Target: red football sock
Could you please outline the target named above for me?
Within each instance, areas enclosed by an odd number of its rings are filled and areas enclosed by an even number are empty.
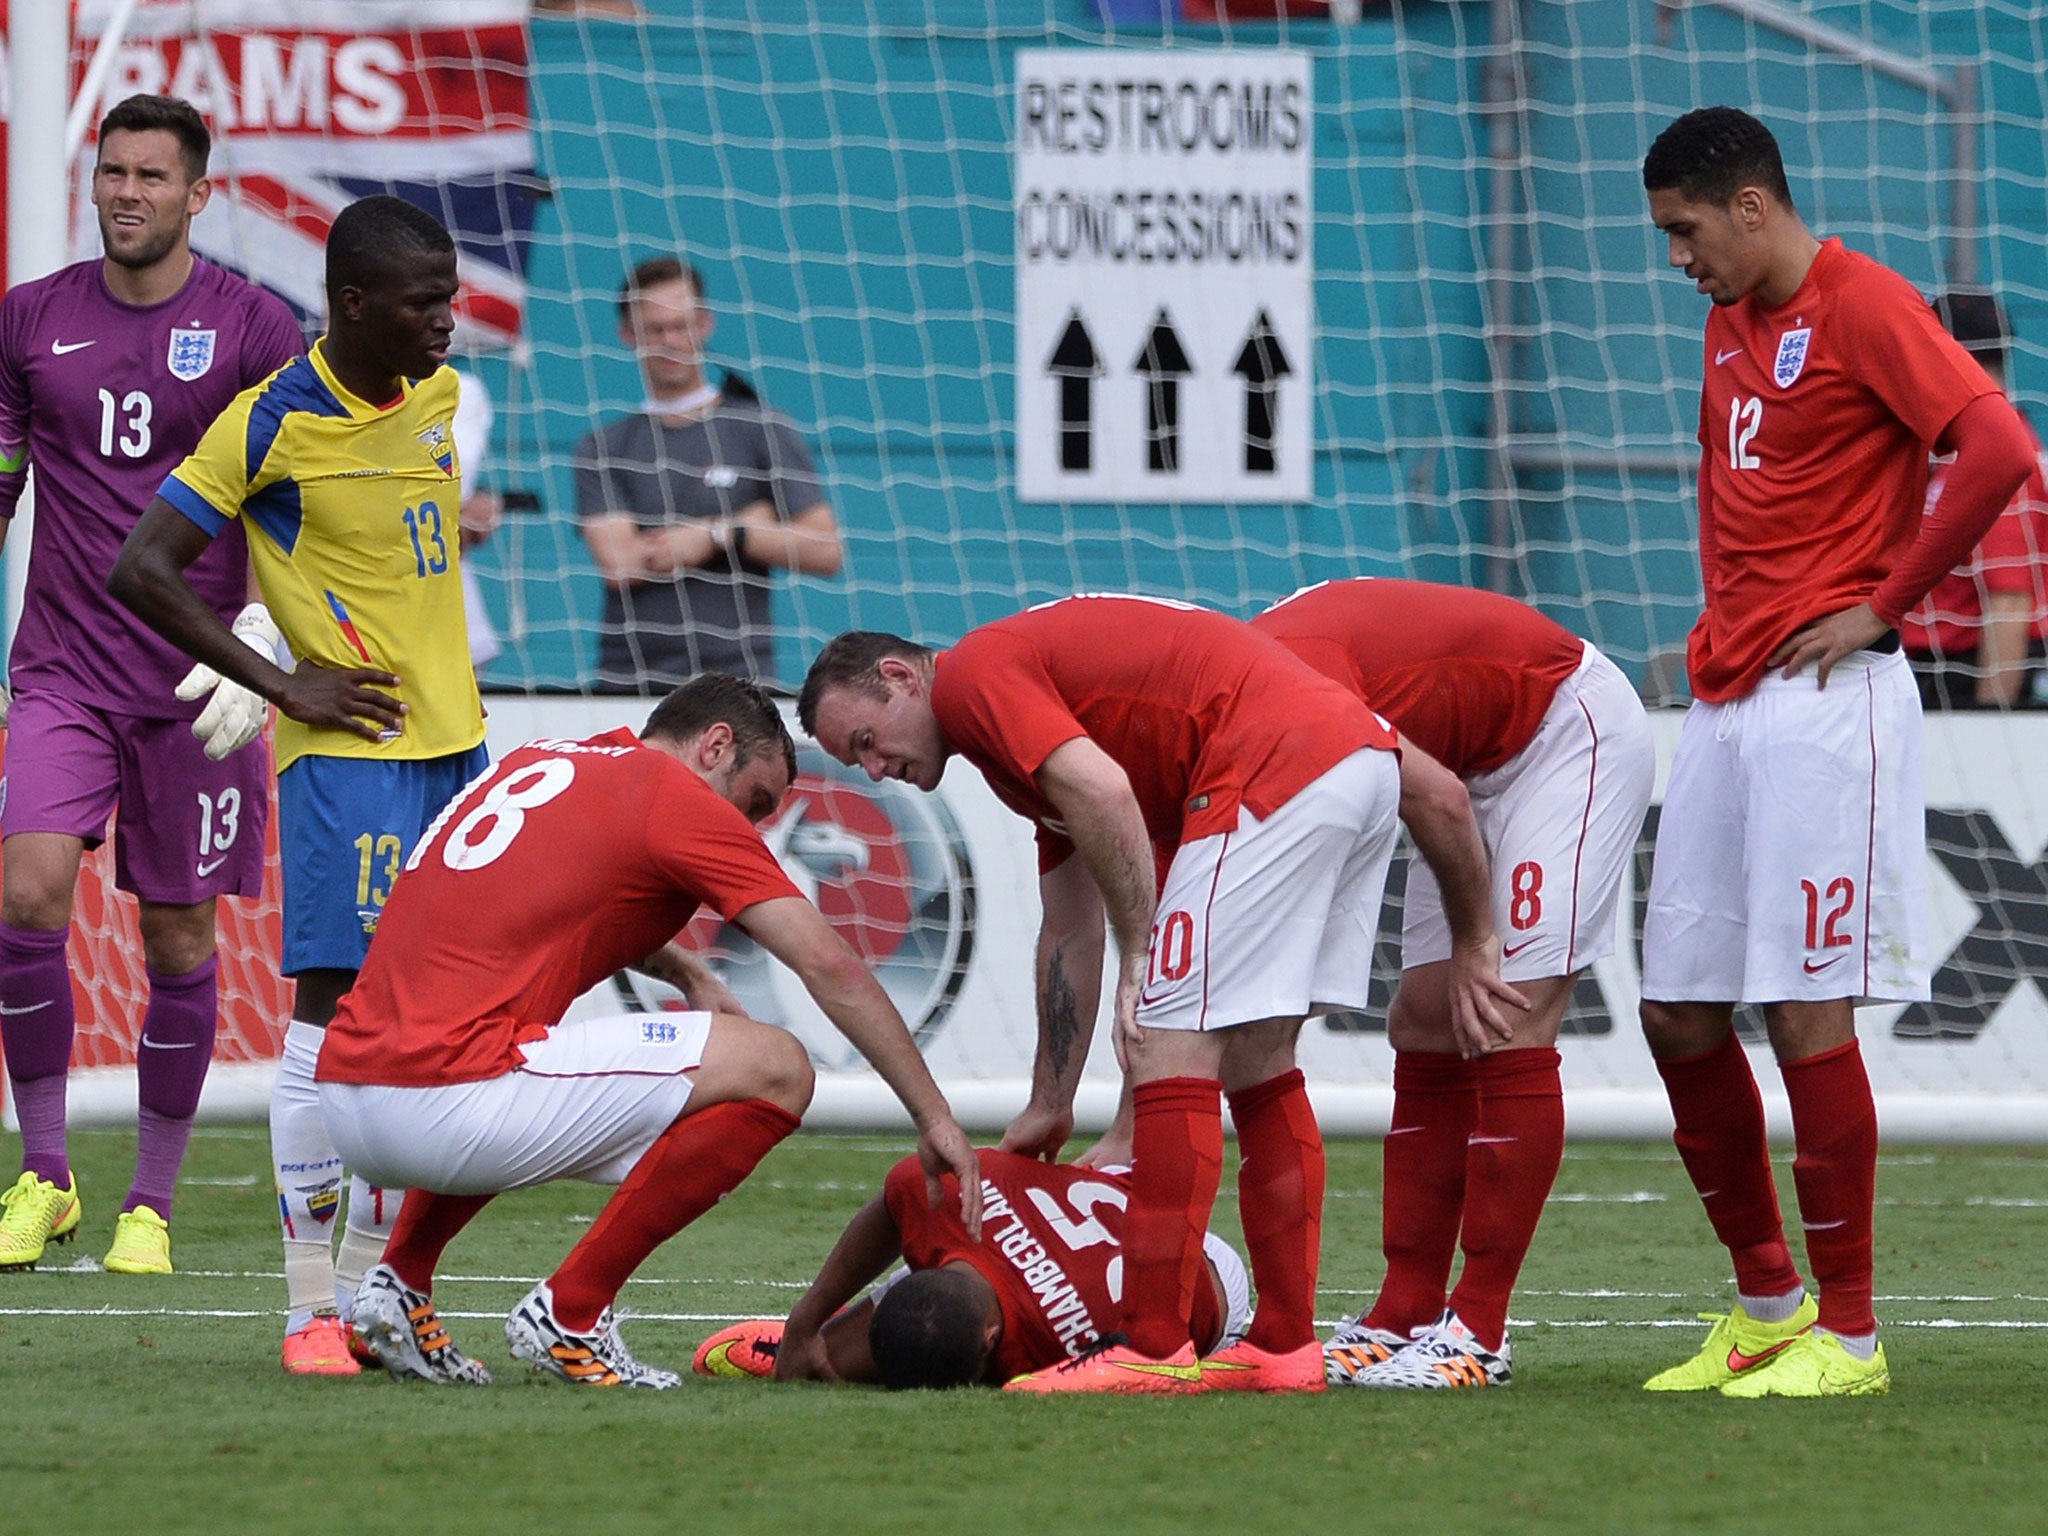
[[[1475,1062],[1479,1079],[1479,1113],[1468,1147],[1463,1237],[1464,1269],[1448,1304],[1485,1347],[1498,1351],[1505,1333],[1510,1296],[1556,1177],[1564,1147],[1564,1116],[1558,1052],[1554,1049],[1513,1049],[1498,1052]]]
[[[1238,1183],[1241,1219],[1259,1303],[1246,1341],[1269,1352],[1286,1352],[1316,1342],[1314,1315],[1325,1179],[1325,1156],[1321,1137],[1299,1069],[1290,1071],[1228,1096],[1242,1155]]]
[[[1202,1238],[1219,1188],[1222,1160],[1221,1083],[1213,1079],[1184,1077],[1158,1080],[1136,1086],[1132,1179],[1123,1237],[1124,1277],[1123,1330],[1134,1349],[1157,1360],[1169,1357],[1191,1342],[1190,1321],[1195,1287],[1202,1266]]]
[[[799,1118],[763,1099],[719,1103],[676,1120],[641,1158],[550,1280],[556,1319],[576,1333],[589,1331],[632,1273],[657,1248],[733,1190],[781,1140],[799,1127]]]
[[[1437,1321],[1443,1310],[1464,1209],[1468,1141],[1479,1112],[1479,1077],[1473,1065],[1452,1053],[1397,1052],[1395,1057],[1393,1118],[1384,1144],[1382,1242],[1386,1271],[1378,1298],[1366,1318],[1366,1325],[1403,1334]]]
[[[491,1194],[473,1195],[443,1195],[416,1188],[407,1191],[386,1243],[381,1261],[390,1265],[406,1286],[418,1291],[431,1293],[434,1272],[446,1247],[495,1196]]]
[[[1779,1296],[1803,1287],[1787,1246],[1770,1166],[1761,1098],[1742,1045],[1731,1029],[1718,1046],[1699,1056],[1658,1060],[1675,1119],[1674,1142],[1715,1230],[1733,1260],[1738,1292],[1754,1296]]]
[[[1810,1266],[1818,1291],[1819,1327],[1853,1338],[1874,1332],[1872,1247],[1878,1129],[1873,1097],[1858,1043],[1853,1042],[1780,1067],[1790,1101],[1795,1141],[1794,1177]]]

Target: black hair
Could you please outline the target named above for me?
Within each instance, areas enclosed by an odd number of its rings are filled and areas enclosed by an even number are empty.
[[[972,1277],[955,1270],[938,1268],[914,1272],[884,1291],[870,1320],[869,1343],[882,1385],[889,1390],[944,1389],[974,1384],[983,1376],[985,1309]]]
[[[765,691],[746,678],[720,673],[701,673],[671,691],[655,706],[641,734],[643,739],[658,737],[678,742],[689,742],[713,724],[724,723],[731,728],[739,763],[745,764],[760,755],[778,751],[791,780],[797,773],[795,746],[778,707]]]
[[[1643,179],[1646,191],[1677,190],[1686,201],[1726,207],[1745,186],[1757,186],[1774,196],[1787,210],[1795,208],[1777,142],[1767,127],[1754,116],[1733,107],[1718,106],[1694,110],[1675,120],[1657,136],[1643,162]]]
[[[816,714],[823,692],[831,687],[846,687],[872,697],[886,697],[887,690],[879,671],[879,664],[884,658],[893,657],[921,664],[931,658],[931,650],[898,636],[883,632],[846,632],[829,643],[812,664],[797,700],[799,721],[804,731],[815,736]]]
[[[631,325],[633,306],[642,292],[650,288],[678,280],[687,280],[696,296],[702,300],[706,292],[702,276],[697,268],[673,255],[662,255],[644,260],[634,267],[619,290],[617,304],[621,323]]]
[[[407,260],[455,252],[454,240],[436,215],[407,199],[378,193],[361,199],[340,210],[330,229],[325,248],[325,281],[330,300],[345,287],[363,287],[378,274],[403,267]]]
[[[2011,332],[2001,305],[1992,293],[1979,290],[1962,290],[1942,294],[1933,301],[1933,306],[1945,329],[1987,368],[2003,369]]]
[[[166,131],[177,137],[188,182],[205,177],[210,157],[211,137],[203,118],[193,106],[181,99],[165,95],[139,94],[127,97],[108,112],[99,123],[98,142],[103,147],[110,132]]]

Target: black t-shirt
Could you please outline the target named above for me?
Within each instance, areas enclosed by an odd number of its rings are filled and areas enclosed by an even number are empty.
[[[623,513],[644,530],[733,516],[756,502],[769,501],[784,522],[825,499],[810,453],[789,420],[755,402],[727,395],[702,418],[674,425],[639,412],[596,431],[580,444],[574,472],[579,520]],[[702,671],[731,672],[765,682],[776,681],[768,567],[726,555],[674,578],[608,590],[599,651],[599,689],[660,693]]]

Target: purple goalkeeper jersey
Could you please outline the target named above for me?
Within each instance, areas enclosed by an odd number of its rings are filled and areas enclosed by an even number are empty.
[[[192,718],[203,705],[176,701],[173,690],[193,662],[106,593],[106,581],[123,543],[169,473],[193,451],[205,430],[244,388],[257,384],[305,348],[298,322],[279,299],[230,272],[199,259],[177,295],[155,306],[133,307],[112,297],[96,258],[13,288],[0,301],[0,516],[12,517],[30,465],[35,471],[33,546],[24,604],[11,655],[8,680],[16,690],[45,690],[113,712],[145,717]],[[247,550],[239,525],[217,540],[186,572],[193,587],[227,621],[247,600]]]

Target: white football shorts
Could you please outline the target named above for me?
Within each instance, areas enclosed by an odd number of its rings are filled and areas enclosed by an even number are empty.
[[[1654,788],[1655,750],[1648,719],[1636,691],[1617,666],[1589,643],[1579,670],[1561,684],[1536,733],[1523,750],[1496,769],[1465,780],[1492,874],[1494,928],[1502,942],[1502,978],[1511,982],[1572,974],[1616,951],[1618,899]],[[1410,862],[1403,905],[1402,969],[1450,959],[1453,943],[1438,880],[1419,856]]]
[[[1399,775],[1397,756],[1389,751],[1362,748],[1324,773],[1263,821],[1243,810],[1237,829],[1182,845],[1172,860],[1155,917],[1148,984],[1140,996],[1138,1022],[1147,1029],[1206,1030],[1339,1008],[1362,1009],[1367,1001],[1380,902],[1398,829]]]
[[[1809,671],[1789,680],[1771,673],[1748,695],[1722,704],[1694,702],[1682,726],[1659,825],[1644,940],[1643,997],[1657,1001],[1748,1002],[1927,999],[1930,986],[1922,719],[1917,692],[1904,656],[1865,653],[1838,662],[1824,691]]]
[[[569,1178],[616,1185],[685,1109],[708,1038],[711,1014],[678,1012],[598,1018],[559,1024],[545,1039],[523,1046],[526,1062],[497,1079],[428,1088],[319,1083],[322,1113],[334,1145],[351,1171],[380,1186],[462,1195],[501,1192]]]

